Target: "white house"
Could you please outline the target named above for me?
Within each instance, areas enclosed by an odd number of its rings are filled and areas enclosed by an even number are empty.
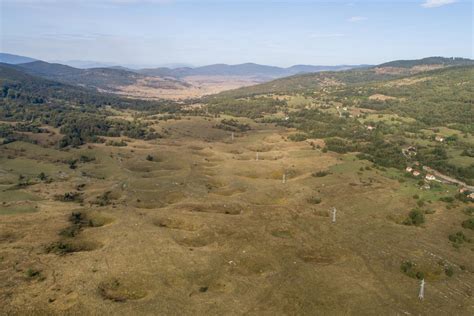
[[[425,176],[425,179],[430,181],[435,180],[436,180],[436,177],[434,175],[428,174]]]
[[[410,173],[414,170],[413,169],[412,167],[406,167],[406,172]]]

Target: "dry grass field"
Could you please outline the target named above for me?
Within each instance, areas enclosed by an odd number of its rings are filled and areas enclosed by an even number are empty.
[[[175,84],[167,86],[163,84],[164,80],[162,79],[150,77],[149,79],[140,81],[133,85],[121,86],[117,86],[113,93],[133,98],[146,99],[152,100],[157,99],[164,99],[179,100],[193,98],[197,98],[202,96],[214,94],[224,91],[252,85],[263,82],[256,78],[244,76],[222,76],[216,75],[214,76],[187,76],[182,79],[182,84]]]
[[[213,127],[219,119],[186,116],[180,120],[159,121],[154,128],[169,131],[169,137],[150,141],[127,140],[128,146],[120,147],[92,144],[64,151],[20,142],[2,145],[0,153],[0,315],[76,315],[80,314],[123,315],[237,315],[329,315],[473,315],[474,245],[467,242],[455,249],[447,236],[462,229],[460,224],[467,216],[461,211],[467,206],[459,202],[449,209],[438,198],[455,193],[456,187],[443,185],[437,190],[421,191],[414,180],[398,181],[403,175],[394,170],[380,170],[350,154],[325,153],[308,142],[292,142],[286,139],[293,131],[267,124],[258,124],[249,120],[251,131],[236,134],[233,141],[229,132]],[[403,261],[411,261],[426,276],[425,300],[418,300],[419,281],[404,274],[400,268]],[[420,199],[430,211],[424,224],[418,227],[401,224]],[[66,161],[87,156],[71,170]],[[337,207],[337,220],[332,224],[329,209]],[[31,181],[27,185],[17,185],[21,175]],[[45,173],[47,180],[36,180],[40,171]],[[317,171],[328,171],[326,176],[314,176]],[[474,238],[472,231],[464,230],[467,237]],[[452,269],[452,277],[444,272]]]

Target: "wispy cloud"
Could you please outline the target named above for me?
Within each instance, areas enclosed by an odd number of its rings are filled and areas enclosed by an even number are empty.
[[[352,16],[354,17],[350,17],[347,21],[353,23],[364,21],[368,19],[367,17],[361,16]]]
[[[66,3],[70,3],[85,4],[83,3],[92,4],[110,4],[117,5],[140,4],[166,4],[174,2],[174,0],[1,0],[5,3],[20,4],[49,4]]]
[[[426,0],[421,6],[425,8],[431,8],[440,7],[446,5],[452,4],[456,2],[456,0]]]
[[[341,37],[345,36],[344,34],[340,33],[330,33],[322,34],[320,33],[310,34],[310,38],[330,38]]]

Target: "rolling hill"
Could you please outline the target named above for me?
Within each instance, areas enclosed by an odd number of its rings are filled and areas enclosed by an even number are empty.
[[[0,53],[0,61],[1,63],[12,64],[18,64],[32,62],[36,61],[36,59],[28,57],[17,55],[5,53]]]
[[[273,93],[277,94],[298,93],[312,92],[316,89],[332,86],[339,86],[363,83],[367,83],[394,79],[436,69],[466,65],[474,65],[474,61],[470,59],[458,58],[430,57],[418,60],[403,60],[390,62],[370,67],[366,67],[351,69],[343,71],[323,71],[316,73],[309,73],[296,75],[282,78],[256,85],[222,92],[220,96],[241,97]]]
[[[450,58],[446,57],[428,57],[424,58],[415,60],[398,60],[385,63],[378,65],[379,68],[388,67],[407,68],[411,68],[417,66],[439,65],[446,66],[453,66],[470,65],[474,65],[474,60],[469,59],[465,58],[455,57]]]

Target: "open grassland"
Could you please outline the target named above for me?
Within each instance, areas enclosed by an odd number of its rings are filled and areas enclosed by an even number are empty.
[[[239,118],[239,122],[249,124],[250,131],[232,133],[214,127],[221,119],[196,117],[154,122],[151,126],[168,137],[151,140],[127,140],[127,146],[108,146],[104,144],[87,144],[76,149],[60,150],[19,142],[0,146],[0,314],[47,314],[66,315],[89,314],[125,315],[150,314],[361,314],[365,315],[440,314],[473,315],[474,256],[472,243],[466,242],[454,247],[448,236],[459,231],[472,241],[474,233],[460,224],[470,217],[464,211],[469,205],[456,201],[448,203],[439,199],[456,194],[456,187],[442,184],[427,190],[420,190],[418,181],[395,169],[376,168],[369,161],[356,159],[356,155],[323,152],[323,140],[311,140],[321,148],[311,146],[311,141],[292,142],[287,139],[293,130]],[[418,300],[419,281],[401,272],[401,263],[412,262],[426,279],[425,301]],[[401,224],[415,207],[425,211],[425,222],[418,227]],[[332,223],[329,211],[334,206],[338,210],[336,223]]]

